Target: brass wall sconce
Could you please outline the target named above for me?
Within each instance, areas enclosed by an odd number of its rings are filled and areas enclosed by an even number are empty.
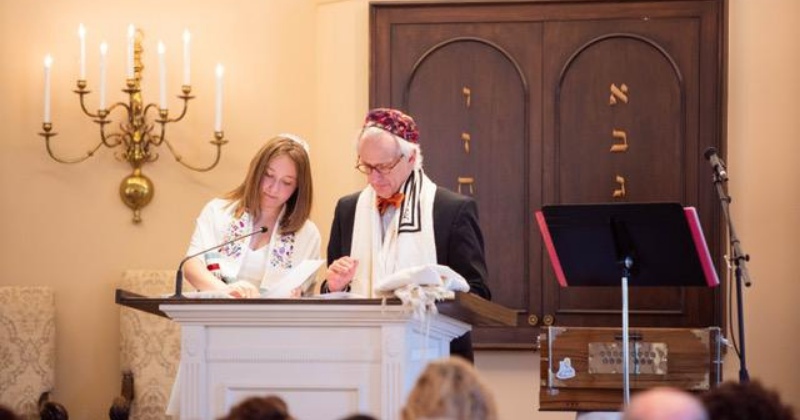
[[[79,31],[81,49],[80,60],[80,72],[75,93],[79,95],[81,108],[84,114],[92,119],[99,127],[100,141],[82,156],[71,158],[58,157],[51,148],[51,138],[57,135],[53,128],[50,112],[50,75],[52,60],[49,55],[45,60],[45,92],[43,130],[39,135],[44,137],[47,153],[55,161],[66,164],[73,164],[85,161],[103,146],[112,149],[119,147],[115,154],[116,159],[131,165],[132,173],[122,180],[119,189],[120,198],[133,212],[133,223],[141,223],[141,210],[152,200],[154,193],[154,183],[142,173],[143,164],[157,161],[159,155],[154,149],[164,144],[178,163],[194,171],[203,172],[213,169],[220,160],[222,146],[227,143],[221,128],[222,78],[223,68],[218,64],[216,79],[216,110],[214,139],[209,142],[216,147],[216,156],[209,166],[195,166],[185,162],[166,136],[167,125],[181,121],[187,113],[189,101],[195,97],[191,95],[189,54],[190,36],[186,31],[183,36],[183,82],[179,98],[183,101],[182,112],[175,118],[169,118],[166,96],[166,75],[163,43],[159,43],[159,66],[160,92],[159,103],[145,103],[142,97],[141,80],[144,67],[142,63],[143,49],[142,45],[143,33],[131,25],[128,30],[126,87],[121,90],[128,95],[127,102],[117,102],[107,107],[105,101],[106,54],[107,46],[104,42],[100,47],[99,107],[95,114],[87,109],[85,98],[89,93],[85,73],[85,31],[82,24]],[[118,132],[108,132],[107,126],[115,121],[109,118],[117,110],[121,110]]]

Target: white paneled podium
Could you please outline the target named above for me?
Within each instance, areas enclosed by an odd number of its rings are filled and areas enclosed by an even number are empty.
[[[297,299],[276,300],[268,299],[230,300],[148,298],[123,291],[117,291],[117,303],[169,317],[180,324],[182,337],[180,378],[181,420],[205,420],[221,418],[235,404],[249,396],[276,394],[286,400],[294,417],[306,420],[334,420],[356,412],[368,413],[385,420],[398,419],[400,410],[417,377],[429,361],[449,355],[449,342],[471,329],[471,325],[507,325],[516,323],[516,313],[470,294],[458,294],[456,299],[438,304],[440,313],[422,322],[416,319],[394,298],[384,303],[379,299],[321,300]]]

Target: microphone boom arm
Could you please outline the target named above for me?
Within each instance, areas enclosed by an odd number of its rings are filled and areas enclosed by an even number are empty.
[[[175,294],[170,298],[183,298],[182,291],[183,271],[183,267],[186,262],[191,259],[197,257],[206,253],[223,247],[227,245],[260,233],[266,233],[269,229],[263,226],[247,234],[241,235],[223,243],[188,256],[182,259],[179,265],[176,273]]]

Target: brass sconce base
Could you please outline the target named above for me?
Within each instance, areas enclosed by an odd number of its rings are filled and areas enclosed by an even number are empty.
[[[142,174],[140,169],[136,168],[134,172],[123,180],[120,185],[119,191],[122,201],[134,212],[133,219],[133,223],[140,223],[142,219],[140,213],[142,208],[148,204],[152,199],[154,194],[154,186],[151,180]]]

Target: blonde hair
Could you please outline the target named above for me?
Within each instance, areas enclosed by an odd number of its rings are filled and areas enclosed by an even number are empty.
[[[408,398],[406,405],[402,410],[401,416],[402,420],[412,420],[436,418],[445,418],[455,420],[498,420],[494,398],[487,386],[481,381],[474,367],[459,357],[453,357],[444,360],[431,362],[426,368],[418,379]]]
[[[285,204],[286,208],[280,227],[281,233],[293,233],[300,229],[309,218],[312,204],[313,189],[309,157],[307,152],[301,143],[286,136],[280,135],[269,140],[252,159],[245,180],[238,186],[223,197],[229,200],[234,207],[234,215],[237,219],[247,212],[257,221],[261,215],[260,203],[261,193],[261,183],[271,161],[280,156],[287,156],[294,162],[297,173],[297,186],[295,191]]]

